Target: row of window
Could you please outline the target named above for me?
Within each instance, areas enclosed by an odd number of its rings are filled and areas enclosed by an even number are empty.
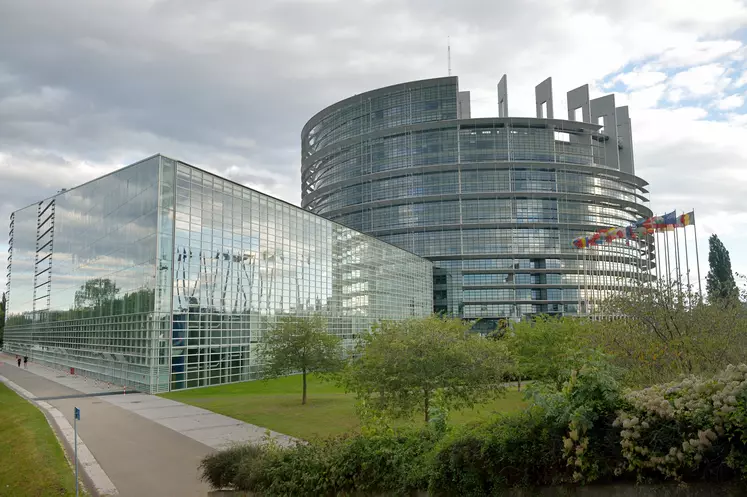
[[[463,290],[463,298],[465,303],[472,302],[496,301],[515,300],[577,300],[579,294],[577,288],[565,289],[551,289],[487,289]]]
[[[500,318],[522,318],[528,315],[551,314],[560,314],[565,313],[572,314],[576,314],[577,310],[577,304],[569,304],[521,304],[517,305],[507,304],[471,305],[464,305],[462,311],[465,318],[479,318],[483,317]]]
[[[318,188],[344,180],[378,172],[439,164],[444,164],[507,161],[536,161],[562,164],[605,165],[605,161],[598,156],[604,153],[603,147],[598,150],[592,145],[567,144],[553,141],[553,129],[535,129],[512,132],[510,142],[492,149],[480,149],[470,145],[469,140],[462,139],[457,143],[457,134],[452,128],[407,133],[359,141],[330,151],[324,156],[304,165],[304,170],[311,174],[310,181]]]
[[[310,153],[329,144],[366,133],[390,127],[422,122],[456,119],[456,104],[457,86],[453,84],[431,84],[422,87],[412,86],[377,96],[355,99],[327,114],[310,131],[304,142]]]
[[[631,223],[629,219],[621,220],[618,216],[602,215],[579,212],[572,214],[558,214],[555,210],[528,206],[514,211],[510,206],[501,208],[490,206],[491,201],[464,201],[461,211],[456,203],[407,204],[367,210],[363,212],[344,214],[334,218],[337,222],[365,231],[374,231],[407,228],[428,227],[437,227],[441,225],[465,225],[483,223],[557,223],[562,230],[564,224],[586,224],[602,226],[623,226]],[[573,232],[567,240],[570,245],[571,240],[582,233]],[[472,207],[464,207],[468,202],[472,203]],[[473,229],[466,226],[463,229]]]
[[[611,184],[608,181],[579,173],[558,173],[558,180],[544,180],[533,178],[519,178],[515,176],[527,176],[530,171],[517,169],[511,170],[490,170],[432,173],[421,175],[412,175],[371,181],[348,186],[315,199],[313,204],[316,212],[330,212],[340,208],[384,200],[412,197],[477,193],[544,192],[595,195],[602,195],[635,203],[637,197],[621,183]],[[550,173],[554,176],[555,172],[531,171],[539,176]],[[565,199],[560,194],[559,199]]]

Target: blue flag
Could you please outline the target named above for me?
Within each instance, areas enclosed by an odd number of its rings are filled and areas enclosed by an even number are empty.
[[[676,210],[671,212],[664,215],[663,218],[663,224],[668,225],[676,225],[677,223],[677,219]]]
[[[76,420],[80,420],[80,409],[76,407],[74,409],[74,416]]]

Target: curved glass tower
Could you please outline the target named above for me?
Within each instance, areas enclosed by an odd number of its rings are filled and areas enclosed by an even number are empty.
[[[568,119],[554,119],[550,78],[536,87],[537,117],[509,117],[505,75],[498,85],[498,117],[471,119],[469,92],[459,92],[457,76],[403,83],[363,93],[329,106],[311,118],[302,131],[302,208],[424,256],[434,262],[434,311],[470,318],[481,318],[487,328],[499,321],[537,314],[595,314],[595,304],[609,294],[638,283],[652,268],[652,247],[645,240],[621,241],[583,251],[572,246],[572,238],[607,227],[624,226],[649,215],[646,182],[635,175],[630,121],[627,107],[615,107],[614,94],[591,100],[587,85],[568,92]]]

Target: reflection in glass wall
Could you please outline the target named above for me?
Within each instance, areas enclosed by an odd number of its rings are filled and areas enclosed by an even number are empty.
[[[173,301],[174,324],[171,389],[188,388],[255,378],[261,359],[254,351],[268,325],[278,316],[323,313],[328,319],[330,331],[349,343],[359,334],[367,332],[373,322],[383,318],[397,319],[428,314],[432,307],[430,263],[400,249],[313,215],[298,208],[179,162],[176,172]]]
[[[150,345],[154,332],[153,323],[159,160],[156,156],[14,213],[11,240],[11,265],[8,289],[9,303],[5,334],[5,350],[29,356],[32,361],[59,367],[72,368],[82,374],[148,391],[154,358]]]
[[[431,263],[407,252],[318,217],[293,206],[171,159],[157,156],[13,213],[10,229],[9,305],[4,344],[8,352],[28,355],[34,361],[75,371],[101,380],[152,392],[253,379],[261,362],[254,349],[276,316],[322,312],[328,319],[330,330],[349,343],[381,318],[397,319],[428,314],[432,307]]]

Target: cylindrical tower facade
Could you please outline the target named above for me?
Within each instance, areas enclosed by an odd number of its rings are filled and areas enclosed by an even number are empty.
[[[634,174],[628,108],[614,108],[614,99],[580,100],[586,122],[552,119],[552,98],[548,103],[547,118],[506,117],[504,88],[501,117],[473,119],[469,117],[469,92],[459,92],[456,76],[405,83],[367,92],[336,103],[314,116],[302,131],[302,206],[310,211],[391,243],[434,261],[434,310],[467,318],[480,318],[490,328],[497,320],[539,314],[583,314],[593,312],[595,304],[611,293],[638,283],[651,266],[651,248],[642,241],[613,243],[580,251],[571,244],[574,237],[606,227],[623,226],[648,215],[646,182]],[[581,88],[569,93],[569,102],[573,102]],[[603,125],[588,122],[596,117],[603,119]]]

